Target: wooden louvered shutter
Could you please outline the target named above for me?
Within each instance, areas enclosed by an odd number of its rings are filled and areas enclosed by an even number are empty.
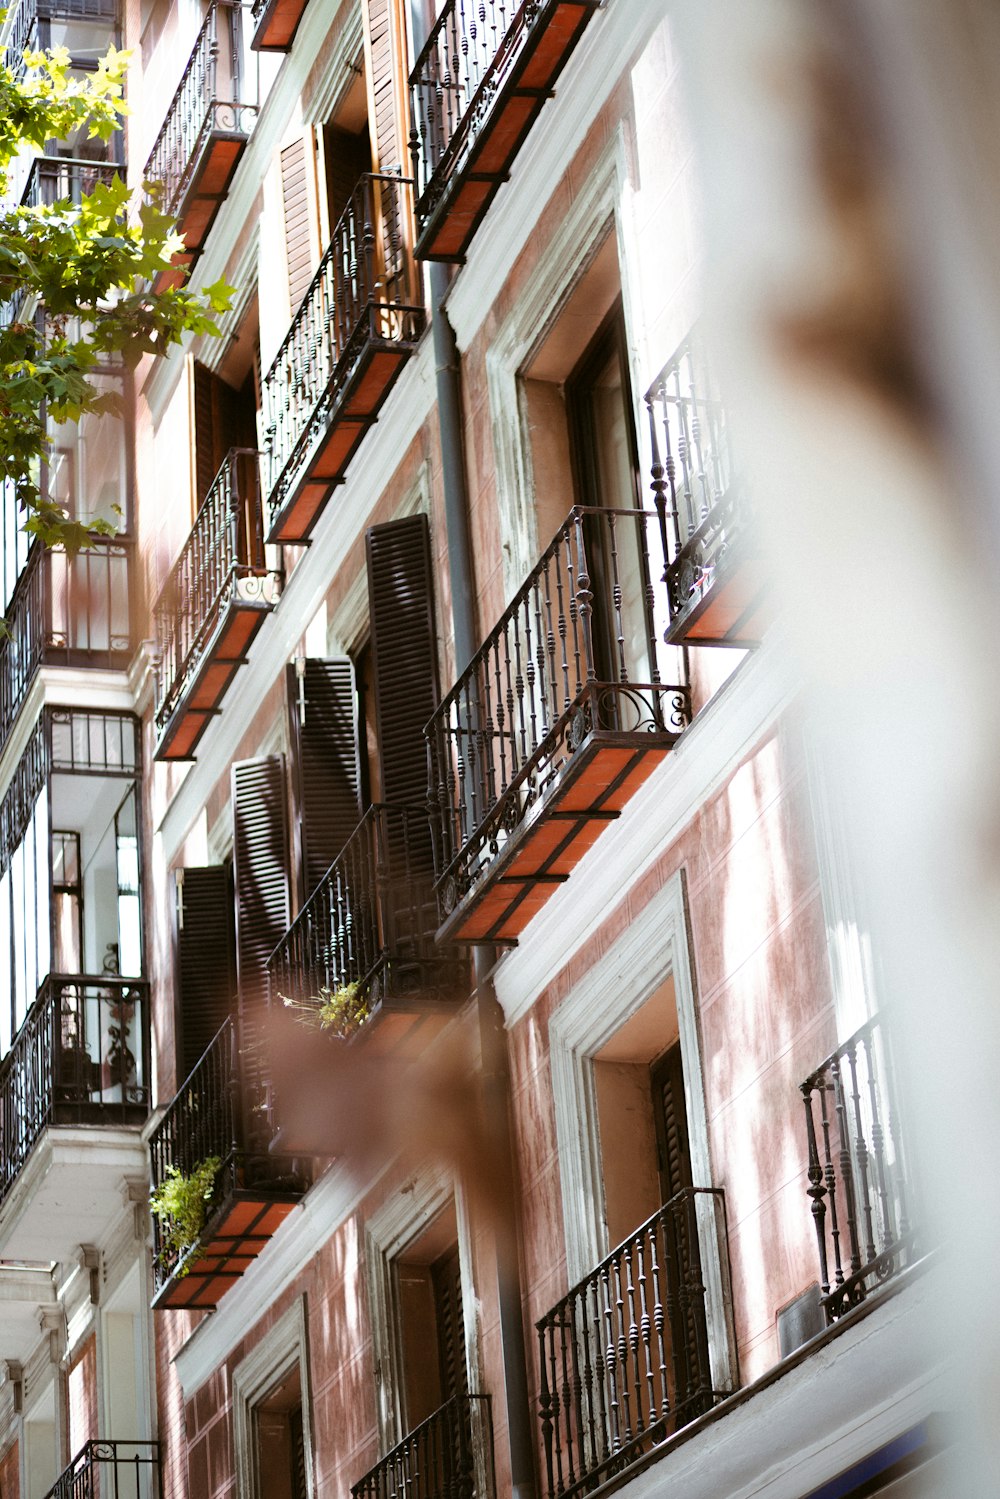
[[[234,1011],[236,999],[236,966],[233,887],[231,873],[227,866],[182,869],[175,872],[176,891],[175,914],[178,1037],[177,1054],[177,1082],[179,1086],[194,1067],[227,1017]]]
[[[199,505],[205,498],[228,450],[234,446],[256,446],[255,436],[246,442],[247,429],[242,409],[242,394],[201,363],[193,361],[196,496]]]
[[[281,182],[290,303],[293,314],[298,307],[312,278],[312,231],[309,188],[307,175],[308,161],[305,139],[301,138],[282,149],[280,156]]]
[[[676,1043],[650,1070],[663,1202],[668,1203],[693,1184],[680,1045]],[[704,1398],[699,1386],[704,1375],[702,1351],[708,1347],[704,1305],[696,1298],[673,1297],[667,1305],[673,1367],[677,1383],[674,1393],[675,1405],[686,1401],[684,1419],[691,1419],[712,1404],[710,1396]],[[676,1278],[678,1285],[700,1284],[703,1280],[696,1211],[692,1199],[680,1202],[664,1219],[663,1261],[667,1274]]]
[[[371,148],[367,129],[355,134],[334,124],[327,124],[323,131],[325,168],[329,218],[331,232],[350,201],[362,175],[371,170]]]
[[[442,1404],[455,1397],[469,1394],[459,1253],[456,1245],[439,1258],[431,1267],[431,1279],[433,1288],[441,1397]]]
[[[362,5],[369,123],[374,171],[387,171],[402,168],[406,174],[409,169],[409,122],[407,89],[408,67],[405,18],[401,0],[365,0]]]
[[[354,670],[349,658],[305,659],[302,685],[294,662],[287,669],[288,705],[295,818],[301,841],[302,900],[307,899],[355,829],[361,816],[357,715],[357,695]]]
[[[266,960],[288,928],[290,920],[287,870],[288,854],[284,761],[282,755],[235,763],[232,768],[237,969],[240,1009],[243,1020],[252,1027],[262,1011],[267,995]]]
[[[425,805],[427,797],[427,759],[423,729],[438,703],[438,681],[429,534],[427,516],[417,515],[371,528],[366,536],[374,686],[383,800],[395,804]]]
[[[663,1202],[669,1202],[678,1192],[693,1185],[680,1045],[678,1042],[651,1068],[651,1080]]]

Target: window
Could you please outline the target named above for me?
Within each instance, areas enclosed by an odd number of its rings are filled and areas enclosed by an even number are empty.
[[[0,1050],[6,1051],[49,972],[77,975],[142,977],[141,865],[137,809],[137,725],[129,716],[51,709],[39,722],[0,809]]]
[[[300,1297],[236,1368],[233,1375],[233,1403],[238,1499],[313,1499],[315,1489],[312,1468],[311,1413],[305,1299]]]
[[[469,1338],[470,1310],[475,1305],[470,1272],[470,1236],[463,1197],[444,1173],[426,1173],[388,1201],[366,1225],[370,1302],[375,1359],[379,1375],[379,1421],[383,1453],[388,1451],[446,1401],[476,1389],[479,1369],[478,1337]]]

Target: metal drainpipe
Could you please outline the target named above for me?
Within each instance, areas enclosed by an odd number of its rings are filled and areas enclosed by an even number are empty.
[[[499,1315],[512,1477],[512,1499],[535,1499],[533,1427],[528,1390],[509,1102],[509,1078],[506,1031],[490,973],[496,960],[496,948],[482,943],[475,948],[474,962],[483,1078],[485,1124],[495,1145],[493,1158],[500,1163],[505,1180],[495,1184],[498,1209],[495,1219]],[[442,470],[456,662],[459,669],[471,660],[477,648],[473,558],[461,412],[460,356],[443,301],[452,279],[449,265],[432,261],[429,269],[431,315],[442,460]]]

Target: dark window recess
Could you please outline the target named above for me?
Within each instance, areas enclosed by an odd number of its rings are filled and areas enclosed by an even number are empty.
[[[429,534],[427,516],[417,515],[371,528],[366,536],[373,670],[382,800],[391,805],[425,805],[427,797],[427,761],[423,729],[437,705],[439,697]],[[425,848],[410,851],[411,865],[416,856],[418,869],[432,870],[429,826]]]
[[[367,126],[355,134],[335,124],[327,124],[324,128],[324,149],[329,223],[332,231],[351,200],[361,176],[373,170]]]
[[[175,931],[178,983],[178,1045],[177,1078],[179,1084],[187,1077],[236,1005],[236,959],[232,873],[229,865],[177,870],[175,874]]]
[[[245,1036],[252,1033],[267,997],[266,960],[285,933],[290,921],[287,869],[287,829],[284,757],[275,756],[235,763],[232,768],[238,991]]]
[[[302,658],[286,667],[294,820],[301,841],[296,865],[301,874],[300,905],[309,897],[357,826],[361,813],[356,687],[353,664],[347,657],[327,659]]]
[[[458,1396],[469,1394],[465,1346],[464,1320],[460,1265],[458,1247],[454,1246],[433,1264],[430,1271],[433,1290],[441,1399],[442,1403]]]
[[[281,180],[290,304],[293,312],[297,309],[312,278],[311,235],[310,210],[307,175],[306,141],[302,137],[281,150]]]
[[[641,509],[641,486],[624,325],[620,302],[612,311],[565,385],[575,500],[580,505],[621,510]],[[614,681],[617,644],[614,620],[612,576],[614,571],[609,554],[610,529],[593,516],[585,521],[585,539],[594,597],[593,627],[598,679]],[[632,635],[633,616],[645,606],[638,587],[638,558],[634,528],[623,527],[617,534],[621,552],[616,565],[625,594],[623,623],[628,637]]]
[[[194,405],[197,502],[199,506],[207,495],[228,451],[234,447],[257,448],[255,387],[252,373],[239,391],[205,366],[194,361]]]
[[[300,1403],[289,1414],[289,1428],[291,1451],[291,1491],[292,1499],[308,1499],[308,1492],[306,1472],[306,1456],[303,1411]]]

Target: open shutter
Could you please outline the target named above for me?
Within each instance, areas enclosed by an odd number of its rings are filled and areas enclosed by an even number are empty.
[[[281,150],[280,165],[290,303],[293,314],[298,308],[312,277],[312,234],[306,141],[301,137]]]
[[[301,842],[302,899],[307,899],[357,826],[361,813],[356,684],[352,662],[348,658],[306,659],[287,668],[288,704],[294,801]]]
[[[362,4],[369,122],[372,143],[373,171],[386,171],[400,168],[409,173],[409,139],[407,81],[409,72],[406,45],[406,26],[401,0],[367,0]]]
[[[236,965],[233,888],[230,868],[226,866],[180,869],[175,872],[175,921],[178,1037],[177,1052],[177,1081],[179,1085],[192,1070],[227,1017],[234,1012],[236,997]]]
[[[237,969],[240,1009],[244,1024],[253,1028],[267,998],[266,960],[290,924],[287,870],[287,831],[284,763],[282,755],[235,763],[232,768],[234,831],[234,870],[236,899]]]
[[[256,436],[253,418],[253,391],[251,387],[238,391],[201,363],[193,362],[195,453],[197,500],[199,505],[205,498],[229,448],[239,446],[256,447]]]
[[[422,514],[370,528],[366,536],[374,685],[383,800],[393,804],[425,805],[427,797],[427,759],[423,729],[438,703],[438,679],[428,521]]]

